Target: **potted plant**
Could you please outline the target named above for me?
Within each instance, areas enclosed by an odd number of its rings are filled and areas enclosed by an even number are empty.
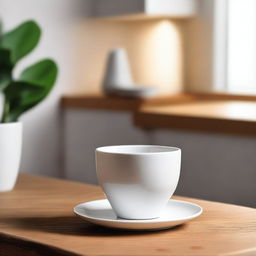
[[[14,77],[13,70],[21,59],[32,51],[37,45],[40,39],[41,29],[35,21],[28,21],[23,23],[14,29],[5,33],[0,33],[0,92],[3,97],[3,110],[0,114],[1,119],[0,124],[0,191],[8,191],[13,189],[16,181],[20,163],[22,143],[22,124],[19,120],[20,116],[43,100],[50,92],[56,80],[58,69],[54,61],[50,59],[44,59],[39,61],[24,69],[18,77]]]

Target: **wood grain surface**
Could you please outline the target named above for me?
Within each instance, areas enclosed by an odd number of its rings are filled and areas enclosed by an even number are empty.
[[[63,96],[61,102],[61,106],[65,109],[69,108],[84,109],[106,110],[125,111],[137,111],[140,107],[145,106],[154,106],[170,104],[177,104],[189,102],[194,100],[194,96],[192,95],[185,94],[160,96],[152,98],[129,98],[121,97],[109,96],[102,94],[85,94],[83,95],[71,95]]]
[[[194,199],[175,197],[197,203],[204,208],[203,214],[198,218],[184,225],[169,230],[154,232],[136,232],[108,229],[87,223],[74,216],[72,210],[75,205],[89,200],[100,199],[104,197],[100,188],[95,186],[23,174],[19,176],[18,183],[13,191],[0,194],[0,256],[6,256],[17,255],[21,256],[54,255],[99,255],[103,256],[116,255],[120,256],[125,255],[151,256],[156,255],[193,255],[197,256],[204,255],[238,255],[249,256],[256,255],[256,209]]]
[[[135,125],[141,127],[151,129],[171,129],[186,130],[200,132],[210,132],[232,134],[256,136],[256,96],[218,93],[208,94],[188,93],[172,96],[160,96],[155,98],[143,99],[137,99],[116,97],[112,97],[101,94],[70,95],[62,97],[62,108],[67,109],[71,108],[82,109],[124,111],[129,111],[133,113],[133,120]]]
[[[218,92],[214,92],[210,93],[192,93],[188,94],[200,100],[212,100],[231,101],[243,101],[252,102],[256,102],[256,95],[254,94],[236,94],[228,92],[222,92],[216,93]]]
[[[143,107],[141,110],[134,114],[134,121],[135,125],[146,128],[160,128],[189,130],[196,131],[215,132],[231,134],[250,135],[256,136],[256,102],[238,101],[201,100],[193,102],[178,105],[160,106],[151,106]]]

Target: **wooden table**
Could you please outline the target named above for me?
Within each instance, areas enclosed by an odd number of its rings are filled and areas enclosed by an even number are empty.
[[[99,187],[60,180],[26,175],[20,175],[15,191],[0,194],[0,256],[7,256],[15,255],[19,256],[42,255],[46,256],[71,255],[116,255],[120,256],[125,255],[174,255],[178,256],[193,255],[241,255],[245,256],[256,255],[256,210],[249,208],[219,203],[187,198],[175,197],[197,203],[204,208],[204,213],[198,218],[184,225],[169,230],[154,232],[136,232],[107,229],[87,223],[74,216],[72,210],[74,205],[91,200],[103,198],[103,193]]]

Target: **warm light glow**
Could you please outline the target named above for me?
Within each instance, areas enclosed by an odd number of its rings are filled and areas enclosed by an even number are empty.
[[[100,90],[101,83],[105,67],[105,63],[107,55],[110,49],[117,47],[122,47],[126,49],[129,57],[134,78],[137,83],[147,86],[157,86],[161,93],[177,93],[181,91],[183,86],[182,61],[182,45],[181,34],[178,22],[174,22],[170,20],[152,20],[125,22],[117,22],[95,21],[91,20],[79,25],[79,29],[76,28],[78,40],[77,42],[76,67],[76,73],[75,77],[78,81],[75,83],[80,85],[80,90],[95,91]]]
[[[167,20],[155,22],[151,24],[143,35],[142,40],[142,44],[138,47],[141,52],[140,59],[140,67],[136,66],[140,73],[136,72],[139,81],[158,86],[162,92],[167,92],[174,93],[179,92],[182,86],[182,59],[181,40],[179,32],[175,24]]]

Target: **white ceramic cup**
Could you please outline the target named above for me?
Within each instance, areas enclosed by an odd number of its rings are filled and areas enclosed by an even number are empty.
[[[163,146],[143,145],[123,145],[121,146],[109,146],[101,147],[96,149],[96,165],[98,181],[105,193],[113,209],[118,217],[128,219],[150,219],[160,217],[169,199],[173,194],[178,183],[180,171],[181,159],[181,151],[179,148]]]

